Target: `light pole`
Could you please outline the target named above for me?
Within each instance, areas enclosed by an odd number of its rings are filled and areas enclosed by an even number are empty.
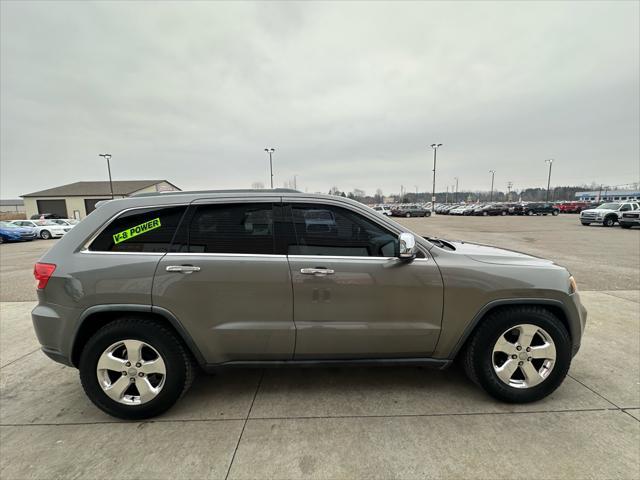
[[[99,154],[99,156],[105,158],[107,161],[109,179],[109,183],[111,195],[111,198],[114,199],[114,195],[113,190],[111,173],[110,168],[110,162],[111,154],[106,153],[104,154]]]
[[[492,174],[491,187],[490,198],[490,202],[492,202],[493,196],[494,181],[494,177],[496,172],[495,170],[490,170],[488,171]]]
[[[269,157],[270,169],[270,184],[272,190],[273,188],[273,176],[272,159],[272,155],[275,150],[274,148],[265,148],[264,151],[268,153]]]
[[[434,155],[433,160],[433,179],[432,192],[431,207],[431,211],[432,215],[435,215],[435,209],[434,211],[435,204],[435,200],[436,196],[435,191],[436,167],[437,149],[444,144],[439,143],[437,144],[435,143],[430,145],[433,150]]]
[[[547,191],[546,198],[546,202],[549,202],[550,185],[550,181],[551,175],[552,166],[554,159],[548,159],[544,162],[549,164],[548,179]]]
[[[508,196],[507,200],[510,201],[511,199],[511,189],[513,185],[513,182],[509,181],[507,184],[508,190]]]
[[[458,203],[458,183],[459,179],[458,177],[454,177],[455,181],[456,181],[455,186],[455,203]]]

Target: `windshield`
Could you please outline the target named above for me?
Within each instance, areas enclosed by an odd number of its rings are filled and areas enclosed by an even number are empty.
[[[17,226],[8,222],[4,221],[0,221],[0,226],[3,228],[18,228]]]
[[[617,210],[620,206],[620,204],[618,203],[606,203],[597,207],[597,209],[602,209]]]

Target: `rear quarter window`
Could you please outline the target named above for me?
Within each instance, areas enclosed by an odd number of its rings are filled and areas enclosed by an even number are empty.
[[[123,213],[111,222],[96,238],[89,247],[89,251],[118,252],[168,252],[174,235],[185,211],[186,206],[173,206],[171,207],[155,207],[131,210]]]

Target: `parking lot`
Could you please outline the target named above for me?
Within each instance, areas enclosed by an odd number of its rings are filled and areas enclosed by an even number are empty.
[[[32,265],[54,240],[0,245],[0,478],[287,478],[351,479],[356,478],[639,478],[640,462],[640,230],[581,226],[575,214],[555,217],[440,217],[399,219],[419,234],[485,243],[549,258],[569,268],[576,278],[589,315],[582,346],[563,385],[551,396],[535,404],[511,405],[496,402],[471,384],[457,366],[443,372],[421,368],[351,368],[232,370],[213,376],[200,376],[189,393],[167,414],[148,422],[118,422],[95,408],[84,395],[75,370],[52,362],[39,351],[29,315],[35,299]]]

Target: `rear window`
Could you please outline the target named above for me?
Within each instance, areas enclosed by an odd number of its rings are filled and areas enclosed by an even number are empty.
[[[174,207],[157,207],[133,210],[123,213],[109,224],[90,245],[89,250],[94,251],[119,252],[167,252],[180,221],[185,211],[186,206],[176,206]]]

